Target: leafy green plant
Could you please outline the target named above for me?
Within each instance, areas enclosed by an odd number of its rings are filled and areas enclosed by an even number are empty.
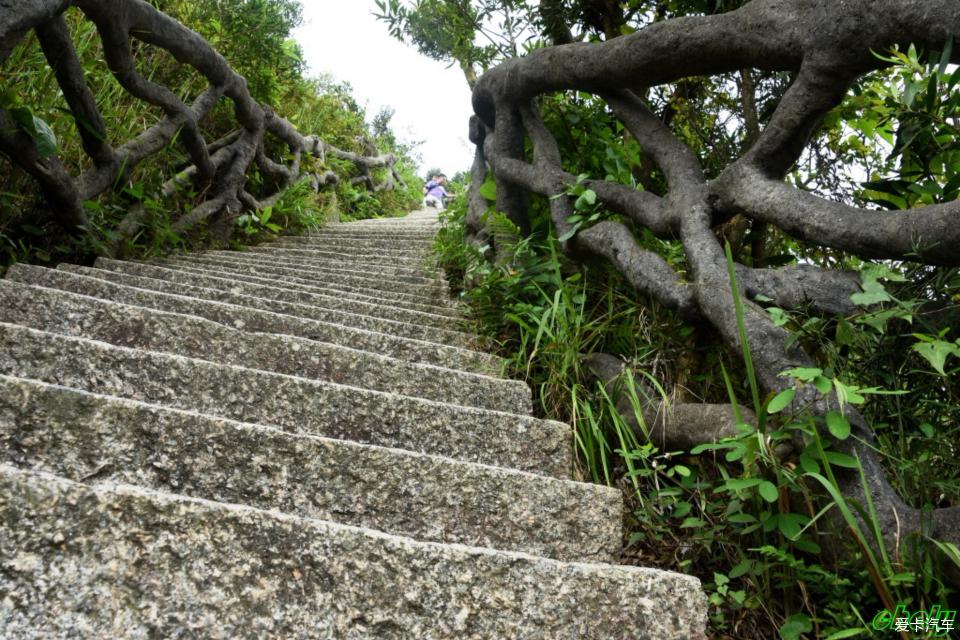
[[[749,341],[739,361],[729,359],[719,350],[698,354],[703,374],[683,379],[703,400],[733,402],[739,424],[737,436],[684,451],[666,451],[650,439],[638,388],[639,377],[668,404],[677,390],[670,369],[681,365],[690,329],[661,310],[654,313],[609,271],[591,266],[575,269],[566,263],[558,244],[538,224],[527,238],[501,214],[489,213],[501,260],[489,261],[490,248],[464,245],[465,203],[462,199],[446,212],[435,250],[471,309],[479,332],[492,338],[508,361],[509,375],[526,379],[534,389],[539,414],[571,422],[581,478],[623,488],[629,500],[627,560],[700,575],[711,604],[711,629],[719,636],[796,639],[874,637],[869,620],[890,603],[908,603],[916,609],[953,597],[940,564],[928,550],[944,543],[890,550],[879,533],[873,505],[850,500],[839,489],[838,473],[860,475],[859,461],[842,446],[856,436],[841,411],[816,416],[794,403],[800,389],[813,387],[817,393],[870,415],[873,406],[912,402],[913,392],[880,384],[854,363],[894,333],[910,345],[948,343],[951,333],[895,332],[897,328],[922,322],[921,304],[897,289],[911,280],[898,267],[860,264],[863,285],[858,313],[829,322],[812,323],[800,313],[781,311],[784,326],[795,332],[791,339],[830,345],[825,332],[849,333],[842,352],[825,347],[818,350],[822,364],[783,372],[784,390],[764,397],[752,372]],[[631,365],[622,385],[613,393],[585,372],[582,355],[597,351],[616,354]],[[914,363],[926,376],[944,380],[922,353],[909,347]],[[927,461],[890,456],[892,466],[914,465],[931,476],[932,453]],[[932,445],[950,436],[929,426],[915,435]],[[739,398],[749,398],[757,421],[745,421]],[[629,397],[637,428],[621,414],[623,396]],[[733,271],[730,280],[736,306],[743,307]],[[947,375],[956,362],[952,353],[943,360]],[[877,443],[887,451],[897,451],[882,439]],[[661,369],[658,358],[671,364]]]

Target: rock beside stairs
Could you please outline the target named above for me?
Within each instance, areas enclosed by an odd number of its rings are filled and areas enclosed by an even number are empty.
[[[533,417],[529,387],[501,377],[501,361],[483,352],[430,260],[437,215],[425,211],[394,219],[341,224],[240,252],[203,252],[149,264],[100,259],[94,268],[63,265],[56,270],[16,265],[0,283],[0,638],[298,638],[396,640],[562,639],[697,640],[704,638],[707,604],[696,577],[620,565],[622,498],[617,489],[570,481],[573,437],[569,426]]]

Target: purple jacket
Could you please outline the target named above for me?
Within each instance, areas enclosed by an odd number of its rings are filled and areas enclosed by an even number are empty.
[[[434,181],[431,181],[426,184],[427,191],[427,195],[435,197],[440,199],[447,195],[447,193],[443,186],[439,184]]]

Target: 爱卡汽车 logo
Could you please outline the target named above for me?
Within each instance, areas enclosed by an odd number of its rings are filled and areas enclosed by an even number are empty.
[[[907,610],[905,605],[899,604],[894,611],[882,610],[875,616],[872,622],[872,628],[877,631],[887,631],[898,632],[902,631],[932,633],[934,637],[945,637],[951,631],[955,629],[955,621],[957,614],[957,610],[944,609],[939,605],[933,605],[929,611],[922,610],[914,612]]]

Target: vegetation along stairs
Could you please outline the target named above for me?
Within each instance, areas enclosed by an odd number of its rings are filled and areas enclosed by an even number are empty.
[[[0,285],[0,637],[453,638],[701,638],[707,604],[695,577],[619,565],[622,499],[617,489],[571,482],[572,435],[569,426],[531,417],[531,392],[525,384],[501,378],[498,359],[479,350],[428,257],[437,216],[422,211],[403,218],[332,225],[307,237],[286,238],[241,252],[212,251],[145,263],[100,259],[93,268],[14,266]]]

